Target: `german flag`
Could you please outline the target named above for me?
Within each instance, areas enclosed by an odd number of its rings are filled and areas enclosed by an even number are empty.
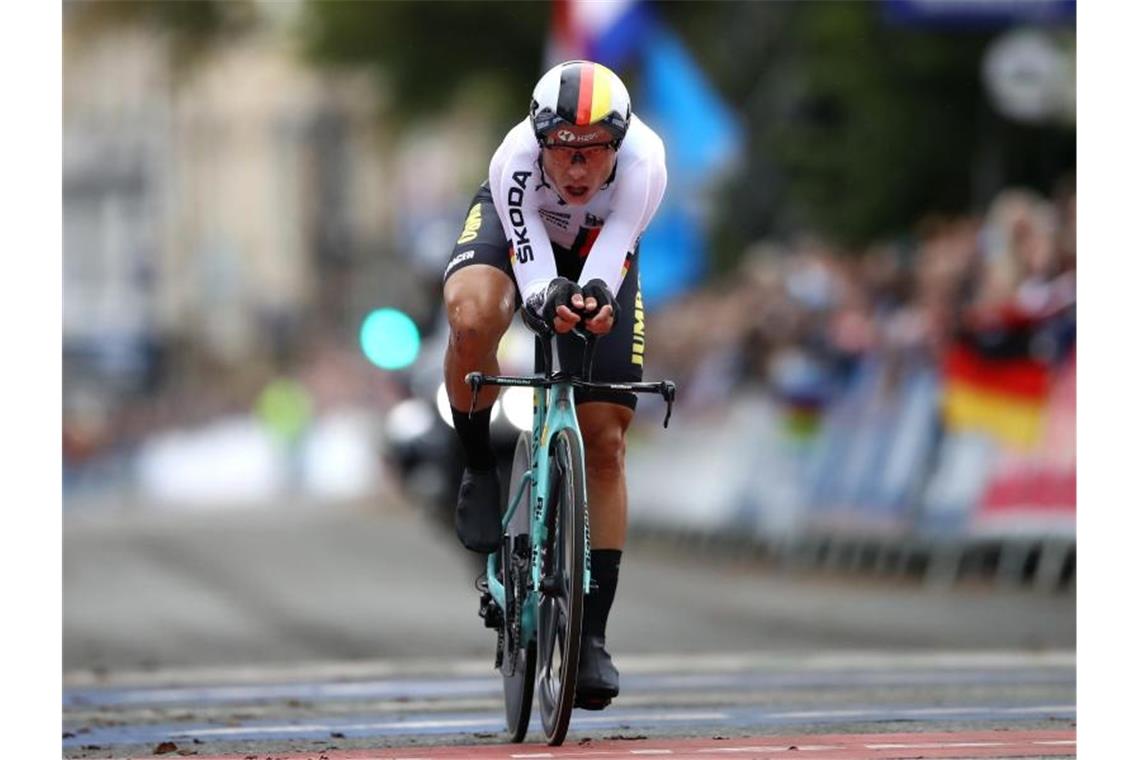
[[[948,350],[943,366],[945,382],[943,405],[944,420],[950,430],[977,430],[990,434],[1003,443],[1022,450],[1032,449],[1041,439],[1045,407],[1049,391],[1049,372],[1046,364],[1027,356],[999,357],[985,356],[966,341],[958,341]]]

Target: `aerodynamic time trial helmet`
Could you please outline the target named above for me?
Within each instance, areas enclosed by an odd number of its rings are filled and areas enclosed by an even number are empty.
[[[619,148],[628,128],[631,114],[630,98],[626,87],[615,73],[603,65],[589,61],[575,60],[558,64],[543,75],[534,88],[530,109],[530,117],[536,138],[541,146],[550,141],[567,142],[603,142],[592,135],[575,137],[569,130],[558,131],[560,126],[571,125],[581,126],[600,125],[615,148]]]

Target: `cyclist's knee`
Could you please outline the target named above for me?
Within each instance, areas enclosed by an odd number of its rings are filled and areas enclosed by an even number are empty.
[[[615,404],[584,404],[579,411],[580,425],[586,452],[586,461],[588,469],[598,472],[619,473],[623,471],[626,446],[626,432],[632,413],[626,408]]]
[[[475,266],[455,274],[447,283],[444,294],[450,331],[449,345],[459,356],[474,359],[481,357],[495,350],[499,340],[509,326],[514,310],[513,284],[501,271],[488,267],[482,267],[488,271],[480,272]]]

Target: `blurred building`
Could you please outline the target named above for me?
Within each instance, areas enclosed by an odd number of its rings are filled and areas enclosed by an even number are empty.
[[[175,346],[182,361],[197,356],[226,365],[287,353],[306,314],[327,328],[345,327],[363,306],[361,288],[377,287],[377,278],[347,276],[355,263],[375,273],[384,260],[390,189],[384,178],[384,136],[380,132],[378,90],[368,78],[346,73],[318,73],[300,64],[286,37],[265,28],[204,50],[191,67],[175,66],[167,39],[137,24],[73,30],[65,20],[63,167],[65,387],[80,384],[138,390],[153,385]]]

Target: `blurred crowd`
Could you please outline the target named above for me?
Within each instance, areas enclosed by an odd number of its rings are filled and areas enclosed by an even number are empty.
[[[862,360],[872,356],[900,369],[917,364],[936,365],[949,342],[964,331],[993,334],[999,342],[1003,328],[1034,324],[1044,326],[1028,349],[1045,363],[1058,361],[1075,340],[1075,187],[1061,183],[1051,198],[1020,189],[1007,189],[992,201],[984,216],[930,216],[919,221],[910,237],[851,251],[807,235],[786,244],[759,242],[746,251],[737,268],[647,314],[647,376],[675,379],[687,415],[718,407],[744,388],[768,392],[796,406],[818,408],[839,396]],[[218,366],[192,351],[168,351],[155,387],[148,392],[119,394],[113,401],[78,391],[65,396],[63,411],[63,457],[65,484],[78,485],[84,478],[126,480],[130,458],[149,436],[177,429],[192,429],[223,417],[257,416],[262,397],[275,380],[286,378],[306,396],[295,404],[312,418],[345,407],[383,412],[412,392],[406,382],[369,364],[352,341],[309,330],[279,357],[273,351],[234,367]]]
[[[1026,348],[1031,356],[1049,364],[1061,360],[1075,339],[1076,199],[1073,184],[1062,181],[1050,198],[1014,187],[995,196],[984,215],[947,216],[932,214],[919,221],[910,238],[849,251],[807,235],[786,245],[760,242],[747,251],[738,269],[648,315],[647,375],[675,378],[687,410],[719,405],[745,385],[767,389],[792,402],[822,404],[841,393],[860,361],[872,356],[896,368],[917,364],[936,365],[949,342],[963,333],[1000,343],[1004,334],[1031,325],[1035,338]]]

